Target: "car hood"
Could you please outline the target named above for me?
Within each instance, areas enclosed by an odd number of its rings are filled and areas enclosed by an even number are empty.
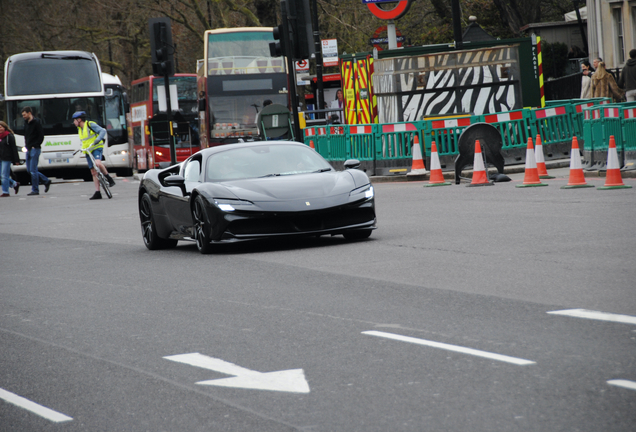
[[[255,202],[284,201],[330,197],[344,194],[348,195],[356,186],[352,176],[345,172],[324,172],[317,173],[281,176],[253,179],[240,180],[222,183],[226,189],[238,198]]]

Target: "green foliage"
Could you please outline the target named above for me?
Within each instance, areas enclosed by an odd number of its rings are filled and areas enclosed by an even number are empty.
[[[566,44],[558,42],[550,43],[541,41],[541,49],[543,64],[543,68],[544,78],[558,78],[564,76],[566,68],[568,64],[568,48]]]

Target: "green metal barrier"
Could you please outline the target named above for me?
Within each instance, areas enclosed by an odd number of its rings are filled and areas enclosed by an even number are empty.
[[[624,151],[624,159],[622,165],[624,170],[636,170],[636,108],[630,107],[634,105],[622,106],[621,112],[622,134],[622,143]]]
[[[327,127],[323,126],[317,126],[304,129],[304,141],[309,147],[313,141],[314,149],[322,156],[328,160],[330,159],[329,152],[329,137],[327,134]]]
[[[413,153],[412,148],[415,142],[416,135],[422,151],[423,141],[421,135],[421,122],[410,122],[408,123],[384,124],[379,126],[378,130],[379,140],[376,142],[378,146],[377,151],[376,171],[380,175],[403,174],[407,173],[412,166]]]
[[[581,149],[583,156],[583,160],[582,165],[583,169],[588,170],[598,169],[601,163],[595,150],[595,143],[600,143],[603,138],[601,118],[601,106],[599,105],[583,109],[584,118],[583,121],[583,145]]]
[[[605,104],[584,109],[585,116],[584,121],[584,131],[585,143],[583,149],[583,168],[589,170],[601,170],[606,169],[607,161],[607,155],[609,144],[609,137],[614,136],[617,147],[617,152],[619,156],[619,160],[625,160],[625,147],[623,137],[623,124],[622,113],[623,109],[630,106],[625,104]]]
[[[629,169],[636,169],[636,104],[617,104],[607,104],[607,98],[585,100],[575,99],[567,103],[534,110],[527,109],[491,114],[428,119],[406,123],[358,125],[329,125],[306,128],[304,132],[304,141],[308,146],[312,140],[316,150],[336,167],[347,159],[354,158],[361,161],[361,168],[371,175],[401,174],[409,171],[413,161],[412,147],[417,136],[425,159],[430,156],[431,142],[436,141],[441,167],[445,170],[454,170],[455,160],[459,154],[458,144],[461,134],[470,125],[483,122],[495,126],[501,135],[503,144],[502,153],[507,164],[524,163],[528,139],[540,135],[546,160],[570,157],[572,137],[577,136],[583,143],[582,148],[586,169],[601,169],[606,162],[609,135],[615,135],[617,149],[625,160],[629,160]]]
[[[422,121],[423,125],[422,132],[424,146],[426,150],[426,155],[430,157],[430,151],[433,141],[436,142],[441,168],[444,170],[455,170],[455,161],[459,153],[458,142],[462,132],[469,126],[482,121],[482,116],[465,116],[463,117],[436,119],[430,119]]]
[[[569,157],[570,153],[572,139],[575,135],[572,117],[567,105],[553,107],[533,110],[530,122],[530,126],[533,132],[533,136],[537,134],[541,136],[545,159],[560,159],[565,157]]]
[[[493,126],[498,130],[502,137],[502,152],[506,164],[523,163],[525,160],[528,138],[533,137],[533,142],[536,134],[531,125],[531,114],[529,110],[524,109],[522,110],[516,110],[504,113],[490,114],[483,114],[483,121]]]

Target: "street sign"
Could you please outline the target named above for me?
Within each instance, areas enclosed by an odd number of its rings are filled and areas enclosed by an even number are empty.
[[[338,61],[338,52],[337,39],[323,39],[322,44],[323,66],[337,66],[339,62]]]
[[[384,33],[388,33],[388,29],[387,24],[378,28],[374,33],[369,43],[379,50],[379,51],[384,49],[378,45],[380,44],[389,44],[389,37],[379,37]],[[399,30],[395,29],[397,47],[402,47],[405,38]]]
[[[234,377],[200,381],[195,384],[250,389],[287,392],[296,393],[310,393],[309,386],[305,378],[303,369],[297,369],[269,372],[265,373],[247,369],[223,360],[211,357],[198,353],[164,356],[165,359],[222,373],[228,375],[234,375]]]
[[[296,72],[308,72],[309,70],[309,64],[308,60],[303,59],[295,62],[295,66]]]
[[[391,9],[383,9],[378,6],[377,3],[385,3],[389,2],[384,0],[378,1],[367,1],[363,0],[363,3],[367,5],[372,14],[378,18],[385,20],[392,20],[397,19],[401,17],[408,12],[411,4],[412,0],[401,0],[390,2],[392,3],[396,3],[395,7]]]

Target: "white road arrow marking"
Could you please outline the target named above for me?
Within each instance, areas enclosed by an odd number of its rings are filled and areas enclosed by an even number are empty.
[[[198,353],[164,356],[165,359],[230,375],[235,375],[231,378],[225,378],[196,382],[200,385],[206,385],[275,391],[298,393],[310,393],[309,386],[305,378],[303,369],[296,369],[263,373],[244,368],[220,359],[214,358]]]
[[[546,313],[550,314],[583,318],[588,319],[631,324],[636,324],[636,317],[634,316],[625,315],[610,313],[581,309],[569,309],[567,310],[551,311]]]

